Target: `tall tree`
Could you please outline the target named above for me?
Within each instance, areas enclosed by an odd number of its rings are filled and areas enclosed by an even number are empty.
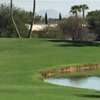
[[[48,24],[48,16],[46,11],[45,16],[45,24]]]
[[[34,24],[35,14],[36,2],[36,0],[33,0],[33,8],[32,19],[30,28],[28,36],[28,38],[31,38],[33,25]]]
[[[62,20],[62,16],[60,12],[59,15],[59,20]]]
[[[96,10],[94,11],[88,12],[87,16],[86,17],[87,20],[89,25],[91,28],[94,34],[95,32],[96,36],[96,40],[100,41],[100,10]]]
[[[58,25],[58,26],[61,30],[64,35],[68,38],[73,40],[74,41],[79,41],[87,39],[86,38],[87,30],[89,29],[82,27],[82,24],[85,24],[85,22],[82,18],[78,17],[77,16],[77,21],[75,16],[70,16],[70,17],[64,20],[65,21],[62,20]]]
[[[21,38],[19,31],[14,20],[13,13],[13,0],[11,0],[11,18],[14,26],[17,33],[18,38]]]
[[[80,7],[83,13],[83,20],[85,17],[85,10],[89,9],[89,8],[85,3],[84,5],[80,5]]]
[[[81,12],[80,6],[76,5],[75,5],[71,7],[70,13],[75,14],[77,20],[78,12]]]

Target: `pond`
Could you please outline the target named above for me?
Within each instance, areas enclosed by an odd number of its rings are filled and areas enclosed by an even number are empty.
[[[44,81],[49,83],[63,86],[68,86],[80,88],[85,88],[89,89],[100,90],[100,77],[89,77],[85,78],[87,77],[83,78],[84,77],[78,78],[70,78],[66,77],[68,78],[61,78],[55,79],[57,78],[45,79]]]

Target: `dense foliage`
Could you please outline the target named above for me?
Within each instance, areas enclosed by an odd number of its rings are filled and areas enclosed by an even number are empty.
[[[94,31],[97,35],[96,40],[100,40],[100,10],[95,10],[97,11],[92,11],[88,13],[87,17],[87,21],[88,21],[90,28],[91,26],[93,30],[94,28]]]
[[[0,7],[0,37],[17,37],[15,29],[12,22],[10,8],[8,5],[1,4]],[[27,23],[29,23],[30,19],[29,13],[19,8],[17,8],[13,6],[13,10],[14,18],[15,21],[19,31],[22,37],[26,37],[28,33],[28,30],[25,25]]]

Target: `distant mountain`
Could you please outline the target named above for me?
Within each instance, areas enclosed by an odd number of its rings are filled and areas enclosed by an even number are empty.
[[[58,12],[55,10],[50,9],[48,10],[41,10],[38,12],[36,12],[37,14],[42,16],[43,17],[44,17],[46,12],[47,12],[48,16],[48,18],[59,18],[59,12]],[[63,14],[62,17],[65,17]]]

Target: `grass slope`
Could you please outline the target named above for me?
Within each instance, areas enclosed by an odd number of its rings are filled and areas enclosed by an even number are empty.
[[[100,97],[100,92],[98,91],[91,90],[85,89],[80,89],[68,87],[59,86],[46,83],[40,80],[40,75],[38,72],[41,70],[43,70],[55,68],[62,65],[92,63],[99,63],[100,61],[100,45],[98,44],[86,42],[78,42],[64,41],[58,40],[30,39],[0,39],[0,100],[98,100]],[[100,71],[95,71],[91,72],[86,73],[92,75],[99,75]]]

